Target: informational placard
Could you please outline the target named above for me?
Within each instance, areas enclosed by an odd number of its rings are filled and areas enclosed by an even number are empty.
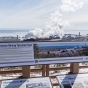
[[[47,64],[62,63],[78,62],[83,62],[88,61],[88,42],[22,42],[18,43],[0,43],[0,67],[7,66],[18,66],[23,65],[21,66],[26,65]]]
[[[72,74],[74,75],[69,75],[57,76],[58,81],[59,81],[61,88],[88,88],[88,74]]]
[[[51,83],[49,77],[44,77],[42,78],[35,78],[25,79],[11,80],[2,81],[1,88],[52,88]]]
[[[32,64],[34,64],[34,56],[33,52],[34,54],[33,45],[32,43],[0,43],[0,67],[7,66],[14,66],[23,65],[27,65],[31,63]]]

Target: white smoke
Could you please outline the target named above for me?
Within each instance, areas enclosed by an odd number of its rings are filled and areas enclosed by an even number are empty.
[[[59,11],[55,11],[55,13],[51,14],[50,21],[46,26],[46,29],[43,31],[44,33],[43,37],[47,36],[47,37],[55,35],[58,35],[61,39],[62,37],[64,33],[63,34],[63,29],[64,27],[69,25],[69,23],[67,21],[63,20],[63,18],[60,12]]]
[[[33,30],[30,30],[28,34],[24,36],[26,37],[24,38],[49,38],[49,36],[51,36],[58,35],[61,39],[64,34],[64,30],[63,32],[64,27],[69,26],[70,25],[68,21],[64,20],[63,21],[63,16],[62,15],[59,11],[58,9],[57,11],[56,11],[52,14],[51,15],[50,20],[46,26],[45,25],[45,30],[41,29],[42,28],[37,28]],[[72,12],[75,11],[83,6],[83,2],[81,2],[77,4],[76,3],[71,1],[72,0],[62,0],[62,3],[64,4],[60,5],[60,9],[63,11],[67,11],[68,13],[68,11]]]
[[[39,28],[37,28],[34,30],[30,30],[29,33],[26,35],[27,38],[29,36],[30,38],[49,38],[50,36],[58,35],[61,39],[64,33],[63,29],[65,26],[69,26],[69,23],[67,21],[63,20],[61,13],[59,11],[56,11],[53,14],[52,13],[50,18],[50,22],[48,22],[48,24],[45,26],[45,30]],[[27,36],[27,35],[29,35]]]
[[[60,9],[63,11],[69,12],[73,12],[83,7],[83,2],[77,3],[73,1],[69,0],[62,0],[62,3],[64,4],[60,5]]]

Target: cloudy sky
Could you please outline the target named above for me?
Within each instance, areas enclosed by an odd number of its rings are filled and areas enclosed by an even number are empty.
[[[44,29],[46,24],[48,23],[46,22],[49,22],[52,12],[53,13],[58,10],[62,16],[62,19],[67,21],[68,23],[69,21],[69,26],[66,26],[65,29],[87,29],[88,27],[88,0],[0,0],[0,28],[14,28],[27,29],[31,29],[40,28]]]

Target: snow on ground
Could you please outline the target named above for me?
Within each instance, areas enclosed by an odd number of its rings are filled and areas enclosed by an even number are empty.
[[[61,88],[59,86],[55,86],[52,88]]]
[[[84,69],[80,69],[79,72],[80,73],[88,73],[88,68],[82,68]]]

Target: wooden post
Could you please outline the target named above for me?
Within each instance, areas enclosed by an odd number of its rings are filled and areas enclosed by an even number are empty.
[[[30,78],[30,74],[31,70],[30,71],[30,66],[23,66],[22,69],[23,78]]]
[[[47,66],[43,65],[42,66],[42,76],[45,77],[45,67]]]
[[[46,76],[49,76],[49,65],[46,65]]]
[[[70,66],[70,73],[77,74],[75,73],[79,73],[79,63],[71,63]]]

